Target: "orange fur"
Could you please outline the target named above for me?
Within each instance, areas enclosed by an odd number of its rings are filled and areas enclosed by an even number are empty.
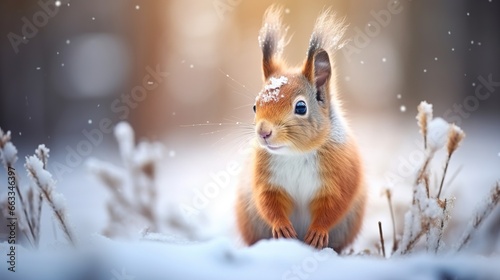
[[[282,29],[280,8],[272,7],[265,14],[264,25],[259,38],[264,55],[263,64],[264,79],[267,85],[261,94],[268,94],[270,85],[275,86],[272,79],[282,79],[277,88],[277,98],[272,100],[257,99],[255,120],[256,128],[256,139],[260,145],[255,147],[250,167],[250,186],[242,185],[239,191],[236,206],[238,228],[245,243],[251,245],[261,239],[270,238],[299,238],[306,243],[317,248],[328,246],[340,251],[354,240],[361,227],[365,209],[366,191],[364,187],[363,172],[356,142],[344,121],[339,102],[336,97],[335,79],[330,61],[333,46],[325,44],[329,41],[332,30],[342,32],[346,29],[338,23],[328,10],[320,16],[313,32],[307,57],[302,68],[288,68],[280,58],[285,33]],[[304,102],[308,112],[302,114],[296,112],[298,101]],[[300,176],[311,178],[310,182],[298,177],[290,181],[288,177]],[[302,228],[304,216],[308,223],[306,231]],[[293,168],[293,173],[288,172],[281,168]],[[305,200],[306,208],[301,207],[303,200]]]
[[[351,207],[356,199],[364,199],[365,193],[362,187],[362,179],[361,162],[354,143],[349,141],[347,145],[339,147],[329,143],[319,150],[319,155],[321,163],[321,176],[323,185],[311,203],[312,222],[310,226],[309,233],[304,240],[312,242],[311,238],[314,235],[320,234],[328,236],[329,230],[340,221]],[[359,231],[364,213],[363,209],[357,213],[358,218],[356,223],[353,225],[351,234],[346,245],[352,242]],[[320,247],[325,247],[321,244],[314,244]],[[336,248],[338,251],[342,248]]]

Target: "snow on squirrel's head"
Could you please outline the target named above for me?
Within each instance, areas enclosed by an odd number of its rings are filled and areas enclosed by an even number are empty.
[[[329,54],[339,48],[340,40],[345,30],[344,25],[336,20],[329,11],[324,12],[318,19],[314,28],[310,41],[305,62],[300,68],[288,68],[280,57],[285,44],[286,30],[281,23],[282,8],[271,6],[264,15],[264,23],[259,35],[259,43],[263,53],[263,63],[264,85],[257,97],[254,107],[255,115],[255,131],[259,144],[269,152],[277,154],[302,153],[313,151],[323,145],[328,139],[331,132],[331,102],[333,98],[330,86],[330,80],[332,76],[332,68]]]

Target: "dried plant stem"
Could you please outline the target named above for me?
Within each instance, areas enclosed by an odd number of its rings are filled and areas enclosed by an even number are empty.
[[[41,215],[43,199],[42,194],[34,188],[30,188],[28,191],[29,208],[30,212],[29,212],[31,223],[34,233],[34,244],[36,248],[38,248],[40,239],[40,231]]]
[[[35,235],[32,223],[31,224],[27,210],[27,205],[22,193],[19,188],[17,173],[15,176],[15,183],[16,181],[15,188],[18,196],[21,203],[21,208],[23,209],[22,213],[24,214],[24,220],[25,220],[29,230],[30,235],[26,235],[27,237],[29,236],[28,240],[32,246],[33,247],[34,247],[35,241]],[[7,165],[8,169],[6,170],[8,170],[14,167],[10,164]]]
[[[416,183],[418,183],[422,180],[423,180],[426,175],[428,166],[430,162],[434,155],[430,154],[426,157],[426,159],[423,165],[418,174]]]
[[[434,153],[429,153],[427,156],[425,161],[423,165],[418,174],[415,184],[415,188],[417,187],[420,182],[424,181],[425,185],[427,198],[431,197],[430,196],[429,191],[429,187],[427,169],[434,155]],[[416,191],[414,188],[412,203],[412,205],[415,205],[416,201]]]
[[[398,243],[396,235],[396,229],[394,213],[392,204],[391,191],[388,189],[386,189],[386,196],[388,200],[389,207],[391,218],[393,234],[393,240],[392,253],[393,253],[397,250],[398,246]]]
[[[56,218],[60,224],[64,233],[65,233],[66,237],[72,246],[76,248],[76,240],[73,235],[68,225],[64,214],[62,210],[57,208],[53,200],[51,192],[49,190],[51,186],[44,186],[40,181],[36,173],[32,168],[28,166],[28,170],[30,174],[34,180],[39,189],[54,212]]]
[[[385,247],[383,234],[382,225],[382,224],[379,220],[378,225],[379,233],[381,245],[382,253],[384,258],[386,258]]]
[[[442,189],[444,182],[447,171],[451,157],[452,154],[449,154],[447,158],[443,174],[440,185],[439,190],[437,195],[437,199],[439,199],[442,191]]]
[[[36,241],[36,245],[38,248],[39,242],[41,218],[42,207],[43,199],[43,195],[40,193],[38,193],[38,195],[37,206],[38,206],[36,214],[36,220],[35,233],[37,237]]]
[[[426,174],[424,177],[424,184],[426,193],[426,197],[429,198],[430,198],[430,193],[429,180],[429,176]]]
[[[443,235],[444,230],[445,222],[447,219],[446,215],[447,207],[447,199],[444,200],[443,211],[443,217],[442,217],[439,229],[439,233],[437,242],[435,250],[435,253],[439,253],[438,252],[441,242]]]
[[[484,220],[493,210],[500,201],[500,182],[497,182],[495,186],[492,190],[487,200],[483,206],[479,209],[478,209],[476,214],[475,214],[474,218],[469,224],[467,228],[459,242],[457,247],[457,251],[461,250],[469,243],[472,236],[479,226]]]
[[[416,235],[410,240],[405,248],[401,250],[401,255],[403,255],[409,253],[420,239],[425,233],[425,230],[420,230],[417,235]]]

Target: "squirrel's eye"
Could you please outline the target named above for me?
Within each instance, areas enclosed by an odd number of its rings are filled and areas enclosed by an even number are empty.
[[[295,114],[301,115],[305,115],[307,111],[307,107],[305,102],[303,101],[298,101],[295,106]]]
[[[253,110],[255,114],[256,111],[256,105],[253,105]]]

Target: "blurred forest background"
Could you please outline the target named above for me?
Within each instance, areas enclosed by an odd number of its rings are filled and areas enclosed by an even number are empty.
[[[62,1],[58,11],[26,44],[21,43],[16,54],[7,35],[12,32],[22,36],[23,16],[33,22],[33,16],[42,9],[38,1],[5,0],[0,2],[0,56],[0,124],[18,134],[18,142],[44,141],[49,145],[56,139],[75,135],[88,126],[88,119],[97,120],[106,116],[115,120],[120,116],[109,108],[113,101],[142,83],[147,66],[170,73],[168,78],[148,94],[146,99],[130,112],[129,118],[141,136],[155,137],[176,131],[180,124],[200,123],[208,120],[217,122],[231,114],[249,121],[252,117],[250,101],[237,92],[256,95],[261,86],[261,54],[256,42],[263,12],[273,2],[269,1],[222,0],[96,1]],[[426,99],[435,104],[437,111],[444,111],[473,93],[478,76],[492,74],[494,80],[500,80],[500,39],[497,28],[500,24],[500,1],[400,1],[401,13],[393,14],[387,25],[372,29],[376,35],[358,52],[348,56],[339,51],[336,58],[343,98],[351,115],[393,114],[396,118],[401,117],[400,105],[405,105],[410,116],[414,115],[418,101]],[[331,6],[350,26],[347,38],[357,37],[356,27],[363,31],[375,19],[372,13],[386,10],[390,1],[274,1],[286,7],[285,21],[290,27],[291,40],[285,55],[293,65],[302,62],[315,18],[323,8]],[[495,97],[482,103],[475,119],[484,114],[499,114],[499,97]],[[49,3],[53,0],[39,0]]]
[[[227,162],[219,160],[221,153],[230,158],[228,146],[240,145],[236,122],[252,123],[254,97],[262,87],[261,54],[257,41],[263,13],[271,3],[281,3],[285,9],[284,20],[292,37],[284,55],[292,65],[302,63],[316,17],[324,8],[331,7],[350,25],[346,36],[351,42],[334,57],[342,98],[366,158],[368,170],[380,178],[375,184],[382,185],[384,173],[393,168],[398,154],[415,148],[413,140],[420,139],[415,121],[416,107],[422,99],[433,103],[435,115],[440,116],[456,104],[468,107],[467,116],[459,115],[470,144],[461,157],[490,166],[486,170],[499,170],[500,162],[500,87],[485,100],[474,99],[480,76],[500,82],[500,0],[421,0],[332,1],[166,0],[147,1],[115,0],[59,1],[47,0],[33,1],[1,0],[0,7],[0,128],[13,132],[13,140],[23,155],[31,153],[39,143],[45,143],[53,152],[54,161],[64,162],[69,149],[75,150],[82,139],[86,139],[82,132],[98,129],[103,119],[109,119],[113,125],[122,120],[130,121],[140,139],[147,138],[164,142],[172,161],[168,162],[164,176],[179,189],[202,185],[209,181],[208,171],[223,168]],[[71,187],[82,183],[84,187],[67,196],[75,216],[92,224],[97,217],[85,217],[88,201],[96,200],[98,187],[70,175],[82,172],[79,167],[59,179],[61,191],[67,195]],[[103,140],[84,156],[116,157],[117,149],[112,133],[103,133]],[[478,186],[489,188],[496,178],[493,171],[475,181]],[[148,89],[145,94],[136,92],[138,85]],[[46,8],[53,11],[53,15],[42,15]],[[458,113],[454,112],[446,117],[450,122]],[[162,72],[155,79],[153,71]]]

